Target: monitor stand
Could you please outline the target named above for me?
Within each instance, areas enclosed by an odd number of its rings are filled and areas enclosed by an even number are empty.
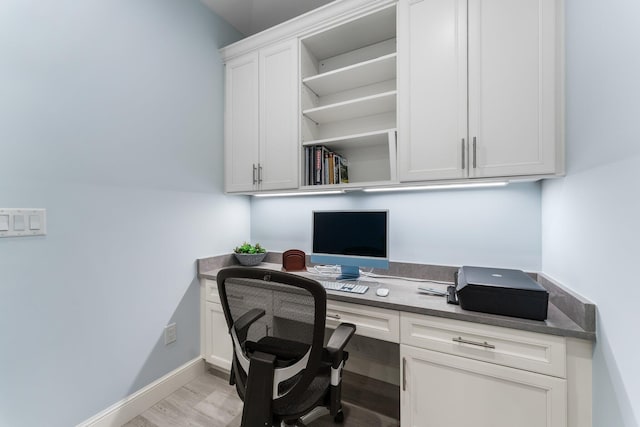
[[[341,274],[342,275],[338,276],[338,280],[357,280],[360,275],[359,266],[345,265],[341,265]]]

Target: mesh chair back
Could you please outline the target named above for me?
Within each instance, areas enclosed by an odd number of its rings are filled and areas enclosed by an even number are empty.
[[[254,351],[276,355],[276,390],[273,397],[278,404],[283,404],[305,390],[314,377],[321,364],[325,326],[326,308],[326,293],[323,287],[316,281],[292,274],[256,268],[229,267],[220,271],[217,276],[218,288],[227,324],[230,330],[257,308],[265,313],[250,324],[246,333],[236,337],[238,342],[234,344],[234,370],[239,392],[243,396],[248,371],[241,364],[242,358],[249,359]],[[302,370],[294,372],[300,365]]]

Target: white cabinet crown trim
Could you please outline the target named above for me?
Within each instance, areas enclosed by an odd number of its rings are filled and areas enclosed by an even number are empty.
[[[349,20],[354,17],[387,5],[396,3],[396,0],[338,0],[256,34],[219,49],[224,61],[261,48],[279,41],[312,33],[330,25],[335,25]]]

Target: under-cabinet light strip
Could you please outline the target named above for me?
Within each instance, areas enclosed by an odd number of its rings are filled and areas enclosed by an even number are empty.
[[[325,195],[342,194],[345,192],[341,190],[332,190],[330,191],[299,192],[281,193],[266,193],[254,194],[253,197],[279,197],[300,196],[306,196]]]
[[[362,189],[365,192],[388,192],[411,191],[436,190],[462,189],[471,188],[476,188],[499,187],[506,186],[510,182],[498,182],[471,183],[461,184],[442,184],[419,186],[395,187],[369,188]],[[327,195],[344,194],[346,190],[331,190],[329,191],[290,192],[272,193],[262,193],[252,195],[255,197],[282,197],[305,196]]]
[[[483,183],[454,184],[443,184],[420,186],[396,187],[372,188],[363,189],[366,192],[384,192],[407,191],[436,190],[460,189],[469,188],[498,187],[505,186],[509,183],[507,182],[487,182]]]

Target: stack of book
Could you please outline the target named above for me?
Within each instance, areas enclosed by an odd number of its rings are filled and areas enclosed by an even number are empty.
[[[347,159],[323,146],[309,146],[305,147],[305,175],[305,185],[322,185],[341,184],[348,183],[348,164]]]

